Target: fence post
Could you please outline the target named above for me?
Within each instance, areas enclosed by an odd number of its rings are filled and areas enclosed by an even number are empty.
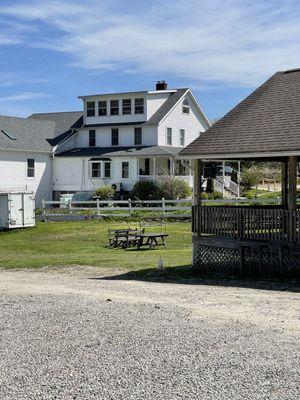
[[[97,210],[96,215],[99,216],[100,214],[100,201],[98,197],[96,200],[97,204],[97,206],[96,204]]]
[[[44,221],[46,221],[46,212],[45,205],[45,201],[43,198],[41,202],[42,210],[42,216]]]
[[[165,205],[165,200],[166,199],[162,198],[162,205],[163,213],[163,217],[165,217],[165,209],[166,203]]]
[[[130,197],[128,200],[129,213],[130,219],[132,215],[132,205]]]
[[[72,213],[71,210],[71,200],[69,200],[67,204],[67,207],[70,215]]]

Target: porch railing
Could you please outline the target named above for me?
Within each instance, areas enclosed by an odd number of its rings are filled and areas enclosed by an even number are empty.
[[[232,238],[242,240],[268,240],[292,242],[300,242],[300,210],[290,212],[279,206],[193,206],[192,211],[192,228],[194,233],[199,236],[204,235],[211,235]]]

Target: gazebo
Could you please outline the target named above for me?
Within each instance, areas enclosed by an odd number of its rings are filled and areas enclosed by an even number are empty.
[[[276,72],[275,74],[193,142],[180,152],[180,156],[192,159],[194,171],[194,197],[192,219],[193,243],[193,263],[194,267],[205,272],[280,274],[300,275],[300,211],[297,207],[297,175],[300,152],[300,69]],[[282,200],[280,205],[210,206],[201,204],[201,164],[206,160],[223,161],[229,160],[234,161],[252,160],[281,162],[282,169]]]

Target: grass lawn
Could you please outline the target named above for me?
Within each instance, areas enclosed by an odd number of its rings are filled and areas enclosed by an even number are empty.
[[[167,241],[167,251],[160,247],[155,250],[144,249],[139,251],[132,249],[125,250],[107,248],[107,232],[108,228],[128,227],[129,223],[123,223],[95,221],[82,221],[78,222],[37,222],[36,227],[6,231],[0,232],[0,267],[12,268],[77,265],[90,265],[102,267],[110,267],[136,269],[156,267],[159,256],[162,255],[167,267],[190,265],[192,255],[191,236],[191,224],[186,222],[182,223],[167,223],[167,230],[168,236]],[[134,222],[129,225],[134,226]]]

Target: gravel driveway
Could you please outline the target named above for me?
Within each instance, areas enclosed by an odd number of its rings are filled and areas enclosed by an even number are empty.
[[[108,399],[163,400],[194,399],[234,400],[239,399],[299,399],[299,294],[292,291],[272,291],[224,286],[180,284],[97,279],[109,272],[87,267],[79,269],[68,269],[61,272],[46,269],[38,272],[22,271],[0,271],[0,399]]]

